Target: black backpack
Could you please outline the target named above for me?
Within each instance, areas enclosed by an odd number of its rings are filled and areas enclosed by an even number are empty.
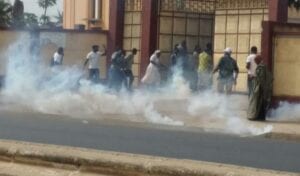
[[[235,65],[234,67],[235,64],[233,59],[229,57],[223,57],[221,61],[220,74],[221,77],[224,78],[228,78],[233,76],[234,69]]]

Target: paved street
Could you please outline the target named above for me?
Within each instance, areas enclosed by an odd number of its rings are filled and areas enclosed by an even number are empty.
[[[206,133],[199,130],[192,130],[180,128],[148,125],[109,121],[85,121],[63,117],[28,113],[24,114],[20,113],[0,112],[0,138],[4,139],[19,140],[33,142],[54,144],[97,149],[122,152],[151,155],[183,159],[188,159],[239,165],[244,166],[293,172],[300,172],[300,143],[294,142],[270,140],[261,137],[243,138],[220,134]]]

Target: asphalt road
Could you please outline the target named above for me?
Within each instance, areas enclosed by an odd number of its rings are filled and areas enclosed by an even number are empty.
[[[235,136],[207,133],[199,131],[192,131],[173,128],[147,125],[142,125],[127,123],[99,121],[89,121],[89,123],[85,123],[81,120],[45,115],[13,113],[0,112],[0,138],[5,139],[71,146],[113,151],[167,157],[182,159],[188,159],[247,166],[251,167],[293,172],[300,172],[300,143],[288,141],[279,141],[258,137],[242,138]]]

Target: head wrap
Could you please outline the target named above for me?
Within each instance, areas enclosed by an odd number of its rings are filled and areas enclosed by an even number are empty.
[[[224,53],[232,54],[230,53],[232,53],[232,49],[228,47],[229,48],[224,49]]]

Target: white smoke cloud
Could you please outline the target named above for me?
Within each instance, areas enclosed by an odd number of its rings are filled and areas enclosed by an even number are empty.
[[[185,122],[179,121],[174,120],[167,116],[163,116],[155,110],[153,104],[152,104],[148,106],[147,106],[145,110],[145,116],[148,121],[152,123],[168,125],[179,126],[183,126]]]
[[[261,128],[249,125],[244,117],[245,106],[245,102],[237,96],[228,96],[220,95],[211,91],[195,95],[191,93],[189,86],[182,77],[181,72],[176,71],[173,79],[169,85],[154,92],[138,90],[131,94],[122,91],[119,93],[112,92],[102,85],[94,85],[85,79],[84,71],[78,66],[66,66],[54,69],[43,63],[40,58],[33,57],[29,52],[28,47],[19,47],[22,46],[30,46],[29,39],[25,36],[20,39],[17,43],[11,46],[7,53],[8,63],[7,70],[6,85],[2,93],[2,97],[6,103],[21,105],[28,107],[35,111],[50,114],[59,114],[81,119],[85,121],[88,118],[94,118],[98,119],[112,117],[116,117],[131,121],[142,121],[151,123],[178,126],[188,125],[189,126],[200,126],[206,128],[211,124],[217,125],[226,132],[241,135],[257,135],[271,131],[273,127],[269,126]],[[172,107],[166,108],[173,103]],[[168,104],[162,103],[163,102],[168,102]]]
[[[256,127],[256,126],[245,123],[244,121],[237,117],[231,117],[227,120],[226,125],[229,128],[226,128],[228,133],[239,134],[244,136],[251,135],[249,136],[254,135],[256,136],[268,133],[272,131],[273,130],[273,126],[271,125],[267,125],[262,128]]]
[[[245,107],[247,107],[247,100],[243,97],[234,95],[228,96],[222,95],[208,91],[190,99],[188,110],[189,114],[197,118],[204,119],[201,121],[208,124],[213,122],[213,127],[217,127],[225,132],[244,136],[247,135],[259,135],[270,132],[272,131],[273,127],[270,125],[260,128],[250,124],[246,119],[246,111]]]
[[[278,105],[280,106],[276,109],[273,109],[271,112],[270,118],[272,119],[279,120],[299,121],[300,121],[300,104],[293,104],[286,102],[282,102]]]

